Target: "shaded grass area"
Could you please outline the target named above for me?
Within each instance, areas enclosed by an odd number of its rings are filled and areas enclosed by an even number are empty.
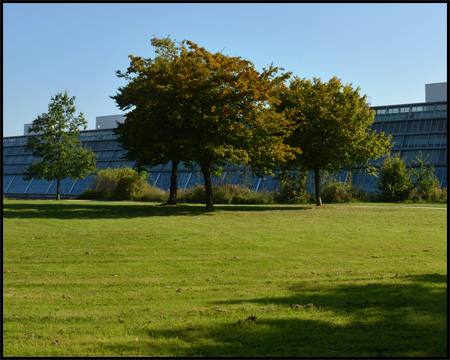
[[[426,209],[326,206],[321,208],[290,205],[218,205],[215,212],[206,212],[203,205],[162,206],[152,204],[90,202],[16,201],[5,200],[3,206],[4,231],[3,240],[3,356],[235,356],[348,357],[447,356],[447,317],[446,210]]]

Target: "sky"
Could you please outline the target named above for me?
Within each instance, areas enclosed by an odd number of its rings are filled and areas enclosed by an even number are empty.
[[[150,42],[152,37],[168,37],[175,41],[190,40],[212,53],[221,52],[230,56],[239,56],[252,62],[258,71],[272,64],[291,72],[296,76],[309,79],[320,78],[324,83],[336,75],[344,83],[360,88],[360,93],[371,97],[372,106],[425,102],[425,84],[447,82],[447,3],[310,3],[2,3],[3,19],[3,137],[24,135],[24,124],[32,123],[37,116],[46,112],[52,96],[65,90],[76,99],[77,114],[82,111],[88,123],[88,129],[94,129],[96,116],[122,114],[111,97],[126,81],[115,76],[117,70],[125,72],[129,64],[129,54],[153,59],[155,54]]]

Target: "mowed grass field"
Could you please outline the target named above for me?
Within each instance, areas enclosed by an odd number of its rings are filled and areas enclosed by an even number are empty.
[[[203,205],[161,206],[157,204],[66,201],[3,201],[3,356],[25,357],[36,356],[82,356],[271,357],[447,357],[447,210],[427,208],[327,206],[263,205],[216,205],[215,212],[206,212]]]

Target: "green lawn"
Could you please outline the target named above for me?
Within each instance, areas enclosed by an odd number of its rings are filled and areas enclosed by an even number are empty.
[[[216,212],[206,212],[203,205],[160,206],[156,204],[61,201],[3,201],[3,355],[18,357],[43,356],[121,356],[288,357],[447,357],[447,209],[404,208],[397,206],[381,207],[265,205],[216,205]]]

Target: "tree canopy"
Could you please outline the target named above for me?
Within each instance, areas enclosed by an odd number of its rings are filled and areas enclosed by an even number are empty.
[[[281,111],[285,111],[288,118],[294,123],[295,129],[286,140],[288,145],[301,147],[302,153],[286,165],[293,166],[303,171],[314,171],[316,199],[316,204],[321,206],[320,187],[320,171],[325,170],[333,172],[342,169],[350,170],[356,166],[373,173],[376,169],[368,164],[380,156],[386,155],[391,145],[389,136],[385,136],[384,133],[379,134],[368,128],[374,121],[374,111],[370,109],[366,102],[366,96],[361,96],[359,87],[355,89],[349,84],[344,86],[339,78],[334,77],[326,84],[316,77],[311,80],[294,77],[287,88],[279,93],[280,103],[275,107]]]
[[[127,157],[147,166],[169,161],[175,162],[183,161],[189,164],[196,163],[200,165],[205,181],[206,207],[213,209],[211,175],[218,174],[225,164],[250,165],[255,174],[271,173],[273,167],[294,157],[295,149],[285,144],[282,139],[290,130],[290,120],[270,106],[284,81],[289,78],[290,73],[275,76],[280,69],[271,66],[259,73],[250,61],[217,53],[213,54],[191,41],[185,41],[178,45],[169,39],[155,39],[151,40],[157,55],[154,60],[130,56],[131,62],[126,74],[117,73],[128,81],[127,85],[119,89],[118,94],[113,97],[121,108],[129,111],[125,116],[125,122],[116,129],[120,140],[128,151]]]
[[[60,93],[51,98],[51,101],[48,107],[48,112],[40,115],[34,120],[27,132],[34,132],[38,135],[29,136],[26,148],[38,160],[29,166],[24,172],[24,176],[25,180],[38,179],[57,180],[57,190],[56,199],[60,200],[60,181],[68,177],[74,180],[84,178],[88,175],[96,172],[96,155],[91,151],[81,146],[81,140],[79,139],[80,127],[86,129],[87,123],[82,112],[76,117],[75,96],[70,98],[66,90],[64,94]]]

